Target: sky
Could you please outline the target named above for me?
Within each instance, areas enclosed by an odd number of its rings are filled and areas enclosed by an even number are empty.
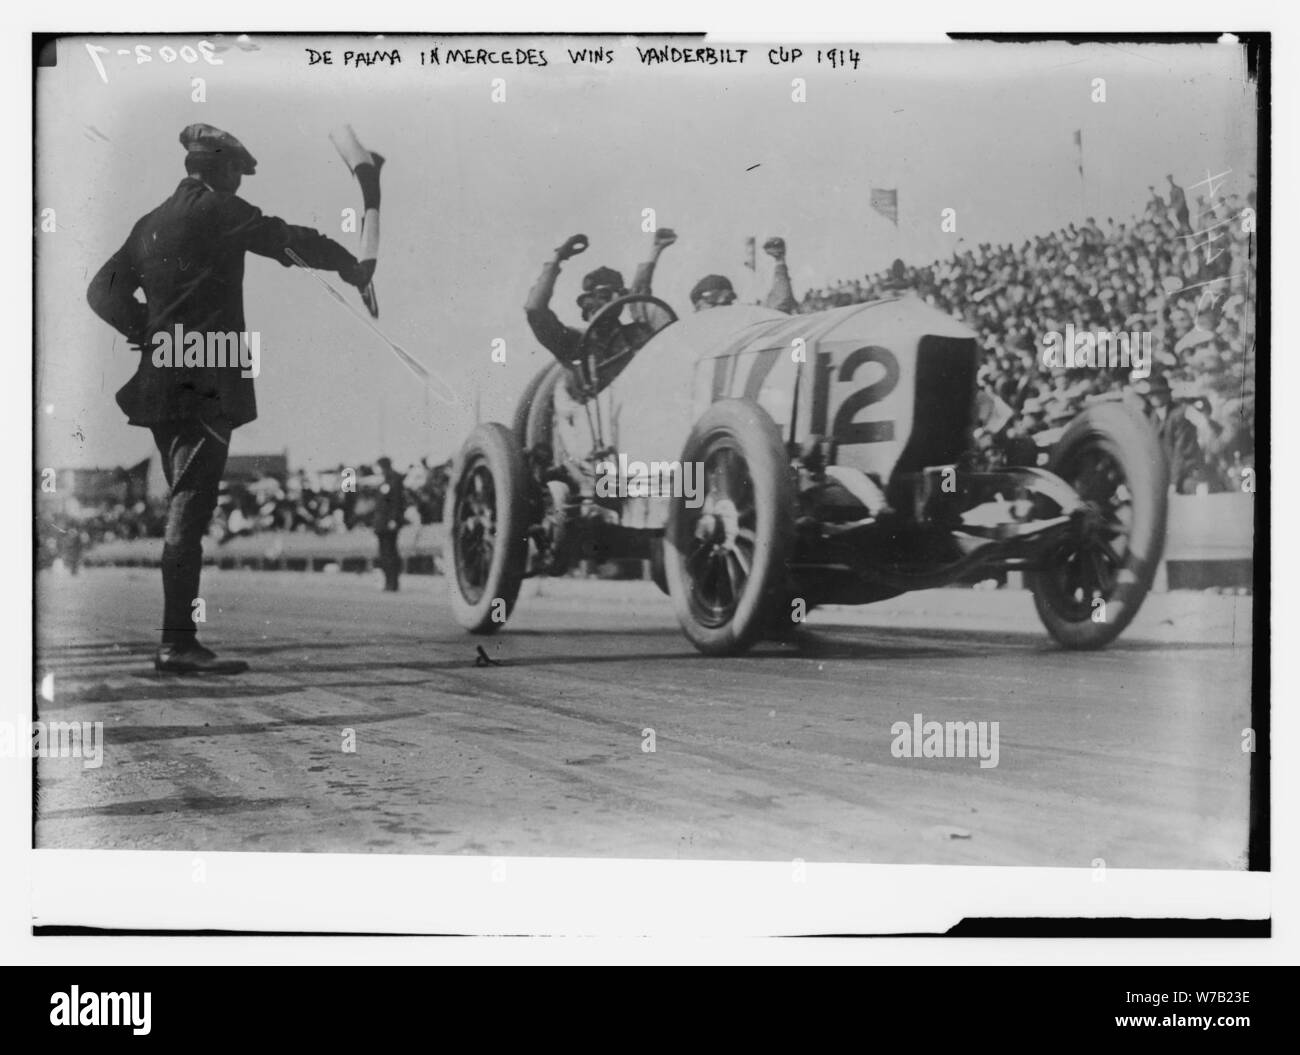
[[[654,291],[684,314],[690,288],[704,273],[723,272],[745,291],[745,237],[784,236],[796,292],[880,270],[897,256],[917,265],[981,242],[1018,241],[1086,217],[1127,219],[1171,173],[1182,186],[1230,169],[1223,192],[1246,192],[1254,178],[1254,93],[1235,45],[918,44],[861,46],[858,69],[818,65],[807,42],[797,64],[769,64],[768,46],[748,42],[745,65],[642,66],[631,38],[257,38],[215,53],[220,65],[161,60],[162,46],[196,45],[195,37],[63,39],[56,64],[37,74],[37,206],[55,209],[57,231],[37,234],[36,416],[40,465],[79,467],[133,464],[154,451],[148,430],[128,426],[112,397],[135,369],[136,357],[86,306],[85,287],[140,217],[166,199],[184,175],[180,129],[201,120],[237,135],[259,162],[239,194],[268,214],[317,228],[355,251],[358,236],[341,231],[342,210],[360,207],[360,192],[327,138],[331,128],[349,122],[364,145],[386,156],[377,280],[381,330],[441,377],[458,398],[452,406],[427,393],[384,343],[307,275],[250,255],[245,280],[246,319],[263,341],[258,420],[236,431],[232,453],[288,452],[292,467],[322,468],[391,456],[398,465],[449,457],[479,417],[508,422],[520,390],[549,359],[527,328],[521,306],[542,265],[569,234],[585,233],[592,247],[564,267],[552,305],[564,321],[579,324],[575,299],[583,272],[605,263],[628,280],[649,247],[644,210],[680,237],[660,260]],[[548,66],[420,66],[418,51],[447,46],[544,49]],[[344,50],[399,49],[401,66],[344,67]],[[868,207],[871,187],[899,189],[898,228]],[[610,47],[611,64],[572,65],[565,47]],[[306,48],[334,51],[334,65],[308,65]],[[1078,175],[1074,130],[1083,132],[1084,179]],[[941,231],[943,209],[956,210],[957,232]],[[108,48],[100,75],[86,44]],[[760,296],[769,277],[763,258],[752,288]],[[116,52],[149,47],[150,62]],[[204,77],[205,100],[196,102],[193,77]],[[793,78],[802,78],[805,101],[794,102]],[[1105,80],[1105,102],[1094,101],[1096,77]],[[492,359],[497,340],[505,341],[505,363]]]

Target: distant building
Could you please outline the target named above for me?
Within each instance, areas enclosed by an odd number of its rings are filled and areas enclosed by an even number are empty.
[[[289,474],[287,451],[279,454],[232,454],[228,456],[222,482],[229,484],[241,483],[247,484],[268,476],[276,479],[282,484],[286,483]]]
[[[55,471],[55,490],[51,493],[42,492],[46,500],[61,505],[72,499],[79,508],[102,508],[117,505],[131,506],[137,502],[147,500],[149,493],[150,459],[146,458],[132,467],[59,469]]]

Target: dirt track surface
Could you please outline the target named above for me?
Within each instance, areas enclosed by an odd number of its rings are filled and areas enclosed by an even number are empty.
[[[1249,718],[1251,598],[1184,593],[1154,595],[1124,638],[1101,654],[1065,653],[1050,645],[1025,592],[952,590],[912,595],[869,608],[816,612],[796,643],[766,645],[743,659],[709,659],[696,654],[679,631],[668,603],[648,583],[551,582],[529,585],[508,627],[494,638],[470,638],[449,618],[442,579],[406,576],[400,595],[382,594],[368,576],[205,571],[206,643],[253,666],[234,679],[161,676],[151,670],[161,592],[157,571],[95,570],[38,577],[38,676],[53,675],[52,701],[40,700],[41,721],[103,722],[103,764],[63,758],[40,759],[37,846],[70,848],[295,851],[987,864],[1127,868],[1242,868],[1247,841],[1249,755],[1240,749]],[[998,765],[982,768],[976,758],[895,758],[893,723],[923,721],[999,722]],[[475,666],[478,644],[497,665]]]

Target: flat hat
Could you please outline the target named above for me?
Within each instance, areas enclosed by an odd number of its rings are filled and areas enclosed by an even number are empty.
[[[706,294],[712,292],[734,292],[732,284],[724,275],[710,274],[698,281],[690,292],[689,298],[693,304]]]
[[[584,293],[588,293],[600,287],[611,287],[617,289],[623,289],[623,277],[619,272],[611,268],[602,266],[585,275],[582,282],[582,289]]]
[[[240,171],[245,175],[254,175],[256,168],[256,160],[236,137],[213,126],[203,123],[196,123],[188,126],[180,133],[179,141],[189,154],[222,154],[240,163]]]

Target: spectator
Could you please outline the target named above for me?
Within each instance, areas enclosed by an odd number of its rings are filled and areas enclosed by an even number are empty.
[[[905,286],[925,302],[966,322],[976,333],[986,354],[978,385],[1022,413],[1029,403],[1040,410],[1050,403],[1057,418],[1078,413],[1090,401],[1119,398],[1128,382],[1127,370],[1091,371],[1085,376],[1045,370],[1035,357],[1043,333],[1073,323],[1077,330],[1150,331],[1154,355],[1173,390],[1159,412],[1175,421],[1166,428],[1182,437],[1194,434],[1195,451],[1179,446],[1182,463],[1194,456],[1199,465],[1193,485],[1185,476],[1182,487],[1230,488],[1254,460],[1253,335],[1255,251],[1251,234],[1232,221],[1254,194],[1221,196],[1192,218],[1183,190],[1169,176],[1169,200],[1162,199],[1153,185],[1142,215],[1127,223],[1110,216],[1103,227],[1093,218],[1015,245],[961,244],[950,258],[910,269],[898,262],[888,271],[807,290],[797,308],[804,313],[881,298]],[[1023,439],[1050,426],[1037,411],[1007,433]]]
[[[379,562],[385,577],[384,591],[389,592],[398,592],[401,560],[397,547],[398,533],[403,522],[406,505],[402,476],[393,470],[391,460],[385,456],[377,460],[382,477],[375,509],[374,530],[378,538],[379,550]]]
[[[1156,429],[1169,466],[1170,487],[1178,494],[1193,494],[1204,480],[1205,473],[1195,424],[1188,420],[1184,407],[1172,405],[1170,385],[1162,374],[1153,374],[1150,378],[1139,382],[1135,388],[1145,401],[1148,414]]]

